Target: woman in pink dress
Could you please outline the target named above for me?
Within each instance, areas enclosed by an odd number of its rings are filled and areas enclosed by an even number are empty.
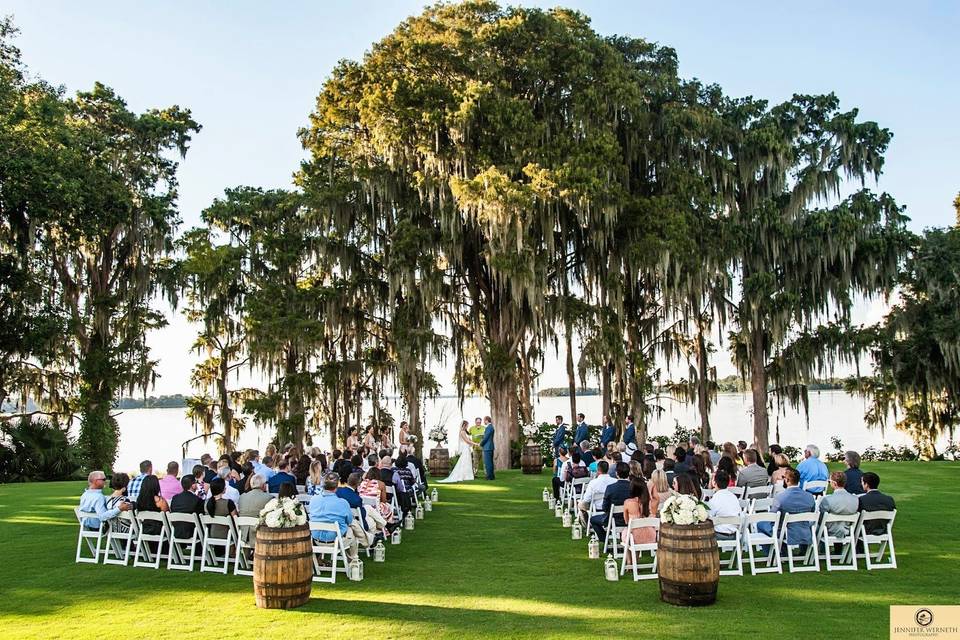
[[[624,521],[628,526],[631,519],[636,518],[645,518],[650,517],[650,497],[646,483],[642,477],[630,477],[630,493],[631,497],[624,501]],[[653,527],[642,527],[632,529],[634,542],[640,544],[657,542],[657,529]],[[629,528],[624,528],[622,532],[622,541],[625,546],[628,540]]]
[[[393,521],[394,513],[391,505],[386,501],[387,497],[385,489],[385,485],[380,478],[379,468],[375,467],[371,467],[366,474],[358,489],[358,493],[362,496],[371,497],[378,499],[378,506],[380,513],[389,523]]]

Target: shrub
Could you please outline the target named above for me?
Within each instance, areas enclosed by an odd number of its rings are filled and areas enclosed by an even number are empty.
[[[73,477],[79,469],[80,465],[75,445],[65,428],[45,420],[32,420],[25,418],[19,421],[0,424],[0,482],[20,482],[61,480]]]
[[[895,447],[885,444],[883,448],[878,450],[873,447],[869,447],[862,452],[861,457],[863,461],[913,461],[918,459],[918,454],[907,446]]]

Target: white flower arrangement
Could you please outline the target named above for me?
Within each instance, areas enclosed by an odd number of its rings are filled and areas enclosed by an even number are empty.
[[[521,425],[521,433],[528,438],[534,438],[539,432],[540,426],[537,424],[532,422]]]
[[[306,511],[301,503],[296,498],[273,498],[264,506],[259,515],[259,523],[272,528],[290,528],[305,525],[308,519]]]
[[[430,430],[428,435],[429,439],[437,443],[438,447],[442,443],[446,441],[448,435],[445,427],[441,426],[437,426]]]
[[[418,440],[417,436],[413,435],[408,435],[407,438],[408,443],[412,444],[417,442]]]
[[[662,522],[670,524],[683,525],[701,524],[708,519],[708,512],[707,507],[704,503],[689,495],[671,495],[663,504],[660,511],[660,518]]]

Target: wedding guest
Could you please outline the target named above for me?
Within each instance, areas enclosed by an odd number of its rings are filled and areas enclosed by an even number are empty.
[[[179,481],[182,490],[173,497],[169,503],[170,513],[194,514],[200,515],[203,511],[203,500],[197,497],[194,491],[196,481],[193,475],[185,474]],[[193,536],[195,524],[186,522],[173,522],[174,535],[178,538],[189,538]]]
[[[740,464],[744,464],[742,453],[748,448],[745,440],[739,440],[736,446],[737,448],[737,452],[736,461]]]
[[[727,441],[722,444],[721,449],[721,453],[722,457],[728,457],[733,460],[735,464],[739,456],[737,447],[731,442]]]
[[[405,517],[408,512],[412,510],[415,500],[414,494],[415,488],[415,479],[413,473],[407,463],[406,456],[402,450],[394,466],[393,471],[392,483],[401,511],[401,517]]]
[[[562,446],[557,449],[557,456],[554,462],[554,473],[552,479],[552,483],[554,498],[559,501],[561,498],[561,488],[565,481],[566,466],[569,460],[568,452],[566,446]]]
[[[161,494],[164,499],[169,503],[173,497],[182,491],[180,480],[178,479],[179,465],[176,461],[171,461],[167,466],[167,472],[164,478],[160,479]]]
[[[367,511],[357,490],[362,477],[362,472],[356,471],[343,481],[335,492],[336,496],[345,500],[352,509],[359,509],[360,516],[359,520],[355,518],[351,527],[357,540],[362,542],[364,547],[368,547],[373,543],[373,539],[376,528],[371,528],[366,525]]]
[[[140,473],[131,480],[128,486],[127,493],[128,497],[135,502],[141,489],[141,484],[146,476],[153,474],[152,462],[149,460],[144,460],[139,464]]]
[[[696,500],[701,500],[702,492],[699,483],[695,482],[693,478],[687,473],[681,473],[674,476],[674,490],[677,494],[693,496]]]
[[[297,496],[297,492],[296,485],[290,482],[285,482],[280,485],[277,498],[294,498]]]
[[[592,511],[601,514],[606,488],[617,481],[609,475],[609,463],[605,460],[599,460],[597,463],[597,475],[586,486],[578,504],[578,512],[585,522]]]
[[[739,470],[736,480],[736,486],[741,487],[761,487],[766,486],[769,482],[769,476],[766,470],[757,463],[758,457],[758,452],[754,449],[748,449],[743,452],[744,467]]]
[[[208,453],[201,454],[200,463],[204,468],[203,481],[209,484],[216,476],[216,465],[212,456]]]
[[[85,529],[92,530],[100,530],[102,524],[118,516],[120,512],[132,509],[130,502],[118,502],[114,508],[107,507],[107,497],[102,493],[107,480],[104,472],[99,470],[88,473],[88,487],[81,496],[79,504],[80,511],[96,514],[96,518],[86,518],[83,523]]]
[[[234,501],[235,503],[239,502],[240,492],[229,483],[235,474],[229,466],[222,466],[218,471],[218,477],[222,478],[226,484],[224,492],[224,496],[229,499]]]
[[[349,559],[357,558],[358,553],[358,541],[349,527],[353,520],[353,513],[348,503],[336,495],[336,491],[339,485],[339,476],[331,473],[324,477],[321,493],[312,497],[308,506],[309,522],[331,523],[337,525],[346,548],[346,552]],[[313,531],[312,536],[317,540],[323,542],[332,542],[335,538],[335,533],[328,531]]]
[[[724,470],[730,480],[731,484],[730,486],[736,486],[736,481],[738,473],[736,464],[734,460],[727,456],[722,456],[717,466],[718,470]]]
[[[812,494],[801,489],[799,485],[800,475],[796,469],[788,469],[784,472],[785,490],[774,497],[770,509],[771,513],[781,512],[787,514],[813,512],[815,508],[815,500]],[[787,525],[787,545],[802,545],[801,553],[805,553],[806,547],[812,543],[810,528],[807,523],[800,522]],[[770,536],[772,532],[772,523],[762,522],[757,525],[757,530]]]
[[[295,476],[297,485],[304,485],[307,477],[308,477],[312,460],[310,456],[305,454],[298,457],[295,469],[293,475]]]
[[[675,461],[673,458],[665,458],[663,462],[663,470],[666,476],[671,487],[672,487],[674,483],[675,473],[674,471]]]
[[[268,457],[272,459],[277,456],[277,447],[273,443],[269,443],[265,449],[264,454],[264,458]],[[263,463],[266,464],[266,462]]]
[[[778,444],[771,444],[768,449],[767,464],[767,470],[768,476],[772,476],[774,472],[778,468],[775,457],[779,454],[783,454],[783,448]]]
[[[581,457],[579,450],[575,450],[570,454],[570,458],[566,465],[563,476],[565,482],[572,482],[572,480],[589,476],[589,472]]]
[[[205,501],[209,494],[209,484],[202,479],[205,477],[205,468],[201,465],[195,465],[192,470],[192,474],[195,478],[195,482],[193,491],[200,499]]]
[[[239,516],[258,518],[260,513],[264,508],[273,498],[266,490],[266,480],[259,474],[253,474],[249,481],[249,490],[241,495],[237,505],[237,512]],[[256,544],[255,543],[256,536],[251,528],[247,528],[240,532],[246,542],[252,545]]]
[[[348,452],[352,455],[358,451],[360,447],[360,441],[358,435],[358,431],[356,427],[350,427],[345,444],[345,453]]]
[[[257,450],[251,450],[250,455],[250,460],[253,466],[254,472],[262,476],[267,482],[274,472],[271,465],[272,459],[269,455],[265,454],[263,462],[261,462],[260,455]]]
[[[709,440],[704,444],[707,450],[710,457],[711,464],[707,466],[712,469],[715,469],[718,463],[721,456],[720,452],[716,450],[716,446],[714,442]]]
[[[589,470],[590,465],[594,462],[594,457],[587,440],[580,443],[581,457],[582,460]]]
[[[127,488],[131,479],[128,474],[122,472],[118,472],[113,474],[110,482],[110,486],[113,491],[107,501],[107,507],[110,509],[117,507],[120,502],[125,502],[132,503],[127,494]]]
[[[860,469],[861,459],[860,455],[855,451],[845,451],[844,460],[846,468],[844,472],[846,479],[846,485],[847,489],[851,494],[860,495],[864,493],[862,485],[862,478],[863,474]]]
[[[617,480],[609,485],[605,490],[604,497],[601,507],[601,512],[593,516],[590,520],[591,526],[598,539],[604,540],[609,520],[609,514],[611,506],[621,506],[626,499],[630,497],[629,466],[623,462],[619,462],[615,469]],[[624,526],[623,516],[618,514],[614,519],[617,526]]]
[[[783,486],[784,480],[784,475],[787,470],[792,468],[789,460],[784,453],[774,454],[773,463],[775,467],[770,479],[771,484]]]
[[[393,486],[393,464],[392,457],[388,455],[381,457],[379,464],[379,469],[381,481],[388,486]]]
[[[740,515],[740,507],[739,500],[729,489],[729,475],[722,469],[715,472],[711,485],[716,491],[708,501],[708,514],[711,519],[716,516],[723,517]],[[735,538],[737,526],[733,525],[715,525],[716,538],[727,540]]]
[[[665,472],[661,469],[654,468],[651,474],[648,484],[648,490],[650,494],[650,508],[652,514],[659,514],[659,507],[671,494],[670,486]]]
[[[236,503],[231,499],[225,497],[224,493],[227,485],[224,479],[218,476],[210,482],[210,497],[206,500],[205,507],[206,514],[210,516],[224,516],[231,515],[237,517]],[[209,535],[214,538],[226,538],[229,530],[229,526],[216,524],[209,527]]]
[[[281,485],[285,482],[288,482],[296,486],[296,477],[289,473],[289,464],[286,460],[281,458],[277,466],[277,472],[268,479],[268,487],[270,493],[278,493]]]
[[[703,460],[700,456],[695,456],[691,458],[688,456],[689,464],[689,468],[688,472],[695,481],[702,487],[709,486],[710,478],[706,471]]]
[[[632,477],[630,481],[630,490],[629,497],[623,502],[624,510],[624,521],[629,525],[631,519],[650,517],[651,513],[656,513],[651,510],[650,497],[646,483],[642,477]],[[640,527],[632,529],[632,535],[635,543],[641,544],[657,542],[657,529],[653,527]],[[624,528],[621,534],[622,544],[627,545],[630,533],[628,529]]]
[[[339,473],[339,468],[345,461],[346,456],[345,453],[338,449],[334,449],[332,453],[332,466],[330,470],[334,473]]]
[[[859,510],[864,512],[879,511],[893,511],[896,507],[894,498],[878,490],[880,479],[876,473],[867,472],[862,475],[862,487],[866,492],[859,496]],[[868,535],[878,535],[886,532],[886,524],[876,521],[868,521],[863,524]]]
[[[823,497],[819,505],[819,512],[840,515],[852,515],[857,513],[859,509],[859,501],[857,496],[847,491],[845,487],[846,483],[846,476],[843,472],[837,471],[831,473],[830,480],[833,492]],[[844,523],[827,523],[827,528],[829,535],[836,537],[846,536],[848,532],[848,525]]]
[[[423,491],[429,490],[427,477],[428,477],[427,471],[422,462],[415,454],[414,447],[410,446],[406,454],[408,465],[412,465],[416,471],[417,480]]]
[[[159,481],[155,475],[149,474],[142,479],[138,496],[135,504],[137,512],[165,512],[169,510],[169,506],[167,502],[160,494],[160,485]],[[143,533],[150,535],[159,535],[163,527],[162,523],[157,521],[147,520],[140,525]]]
[[[394,513],[391,504],[387,501],[386,486],[381,479],[378,468],[371,468],[365,475],[363,480],[358,489],[359,494],[363,497],[372,497],[378,499],[378,509],[382,517],[389,523],[393,522]]]
[[[322,468],[322,463],[318,460],[314,460],[311,464],[309,474],[304,483],[305,491],[304,491],[306,495],[318,495],[322,490],[322,477],[325,475]]]
[[[596,475],[598,472],[598,464],[602,457],[602,450],[598,447],[594,447],[591,452],[592,461],[588,465],[588,469],[590,473]],[[609,461],[608,466],[609,468]]]
[[[242,494],[250,490],[250,479],[255,473],[252,462],[246,461],[241,464],[241,481],[238,490]]]
[[[806,482],[815,481],[825,481],[829,478],[829,473],[826,466],[819,458],[820,453],[819,449],[816,445],[810,444],[804,448],[804,460],[799,463],[796,469],[800,477],[799,485],[802,489]],[[823,489],[809,490],[813,495],[819,495],[823,493]]]

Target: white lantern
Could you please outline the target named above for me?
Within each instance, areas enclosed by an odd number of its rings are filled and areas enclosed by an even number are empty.
[[[550,496],[548,502],[548,507],[551,511],[555,508],[556,502],[555,498],[552,496]]]
[[[582,539],[583,531],[579,519],[575,523],[572,528],[572,540],[578,540]]]
[[[438,500],[438,489],[434,488],[431,493],[431,498],[432,502],[437,502]]]
[[[385,547],[382,540],[374,546],[373,551],[373,556],[374,562],[380,563],[385,562]]]
[[[555,516],[558,518],[562,518],[564,512],[562,504],[558,502],[559,503],[556,503],[554,511],[555,511]]]
[[[414,530],[415,524],[415,520],[414,515],[408,512],[404,520],[404,528],[408,530]]]
[[[418,504],[416,509],[415,512],[415,519],[420,520],[424,519],[424,509],[422,505]]]
[[[398,526],[393,532],[391,538],[391,543],[396,545],[401,543],[401,530]]]
[[[608,581],[619,581],[619,573],[616,561],[610,554],[608,557],[605,561],[604,566],[604,572],[605,576]]]
[[[600,555],[600,546],[599,541],[595,533],[592,533],[588,544],[588,555],[589,559],[599,559]]]
[[[568,510],[564,510],[562,516],[562,527],[570,527],[572,524],[572,515]]]
[[[363,563],[356,557],[349,562],[348,569],[348,576],[351,581],[363,581]]]
[[[432,511],[432,508],[433,502],[428,496],[424,501],[424,507],[426,512]]]
[[[550,494],[549,490],[545,487],[543,490],[542,494],[542,498],[544,502],[548,502],[550,498]]]

